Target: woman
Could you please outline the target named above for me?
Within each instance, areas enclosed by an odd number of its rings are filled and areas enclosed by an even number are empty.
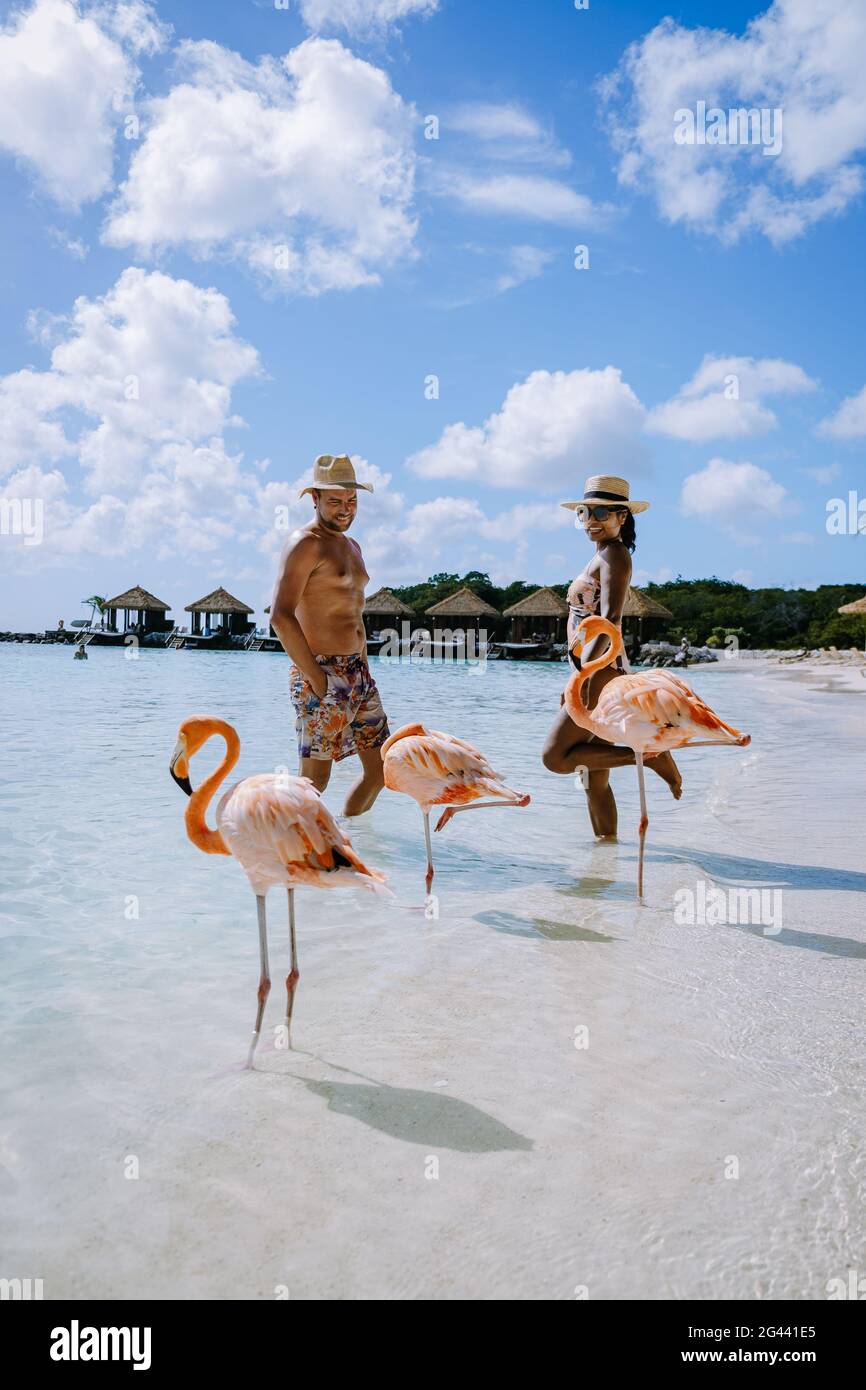
[[[629,500],[629,482],[617,477],[600,475],[587,479],[582,500],[560,504],[576,513],[575,525],[582,527],[596,551],[582,574],[575,578],[569,590],[568,642],[570,651],[582,618],[597,613],[619,627],[632,573],[631,555],[637,542],[634,515],[649,508],[649,502]],[[543,764],[554,773],[573,773],[578,766],[588,769],[587,801],[592,828],[598,837],[615,838],[617,830],[617,807],[609,781],[609,769],[635,764],[633,751],[605,742],[575,724],[563,706],[550,731],[543,752]],[[593,709],[604,686],[625,672],[622,654],[613,665],[596,672],[583,692],[587,706]],[[666,781],[677,800],[682,790],[681,777],[671,754],[665,753],[647,760],[646,765]],[[600,656],[609,646],[608,639],[603,634],[583,648],[579,659],[571,654],[571,662],[578,668]]]

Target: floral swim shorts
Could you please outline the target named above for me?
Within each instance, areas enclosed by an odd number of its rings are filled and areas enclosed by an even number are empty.
[[[326,695],[320,699],[297,667],[292,665],[290,673],[290,693],[295,710],[299,757],[339,761],[362,750],[379,748],[389,736],[388,724],[377,687],[364,657],[360,654],[331,656],[316,656],[316,660],[323,668],[328,684]]]

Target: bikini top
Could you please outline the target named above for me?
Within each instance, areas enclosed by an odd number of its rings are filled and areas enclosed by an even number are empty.
[[[598,613],[600,598],[600,580],[596,577],[584,572],[573,580],[568,592],[567,600],[572,613],[578,620]]]
[[[576,624],[586,617],[599,614],[601,585],[598,577],[589,574],[585,571],[574,579],[568,591],[567,600],[571,614],[574,618]],[[622,672],[629,669],[624,653],[621,653],[614,664],[614,669]],[[576,655],[569,653],[572,664],[579,669],[580,661]],[[621,630],[621,623],[616,624]]]

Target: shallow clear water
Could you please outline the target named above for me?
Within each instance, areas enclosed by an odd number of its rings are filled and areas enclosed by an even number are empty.
[[[46,1296],[270,1297],[281,1282],[297,1297],[570,1298],[581,1284],[595,1297],[823,1297],[826,1283],[864,1260],[862,988],[866,957],[862,800],[866,698],[815,692],[796,680],[728,667],[689,670],[688,679],[724,718],[754,735],[750,749],[697,749],[679,754],[686,794],[678,805],[651,775],[646,907],[635,904],[637,785],[632,768],[612,774],[620,811],[620,844],[595,845],[574,779],[547,774],[538,755],[566,673],[562,665],[493,663],[485,668],[373,662],[392,729],[414,718],[474,741],[532,806],[460,816],[434,841],[440,920],[423,919],[423,826],[415,803],[388,792],[350,832],[362,857],[389,874],[393,901],[346,893],[297,893],[301,970],[293,1054],[263,1040],[257,1073],[239,1071],[254,1014],[258,964],[254,901],[236,863],[199,854],[183,835],[183,798],[167,773],[179,721],[193,712],[218,714],[241,733],[240,776],[296,764],[285,658],[275,655],[92,650],[86,664],[65,648],[0,646],[4,742],[0,884],[3,896],[3,1101],[4,1277],[43,1277]],[[676,894],[711,881],[779,888],[782,917],[773,927],[680,922]],[[272,976],[268,1026],[280,1023],[280,981],[287,965],[285,897],[269,895]],[[358,768],[355,759],[337,768],[325,798],[336,812]],[[194,783],[217,761],[216,743],[193,763]]]

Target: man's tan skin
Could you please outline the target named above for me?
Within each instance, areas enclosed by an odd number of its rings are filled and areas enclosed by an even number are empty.
[[[369,579],[358,543],[346,535],[357,513],[357,491],[353,489],[314,489],[315,514],[311,522],[291,535],[284,550],[271,608],[271,622],[284,648],[321,699],[327,692],[327,678],[314,656],[366,654],[366,635],[363,620],[364,592]],[[345,816],[357,816],[370,809],[385,783],[380,749],[358,749],[363,774],[349,792],[344,809]],[[300,762],[299,774],[308,777],[321,793],[328,784],[332,761],[304,756]]]

